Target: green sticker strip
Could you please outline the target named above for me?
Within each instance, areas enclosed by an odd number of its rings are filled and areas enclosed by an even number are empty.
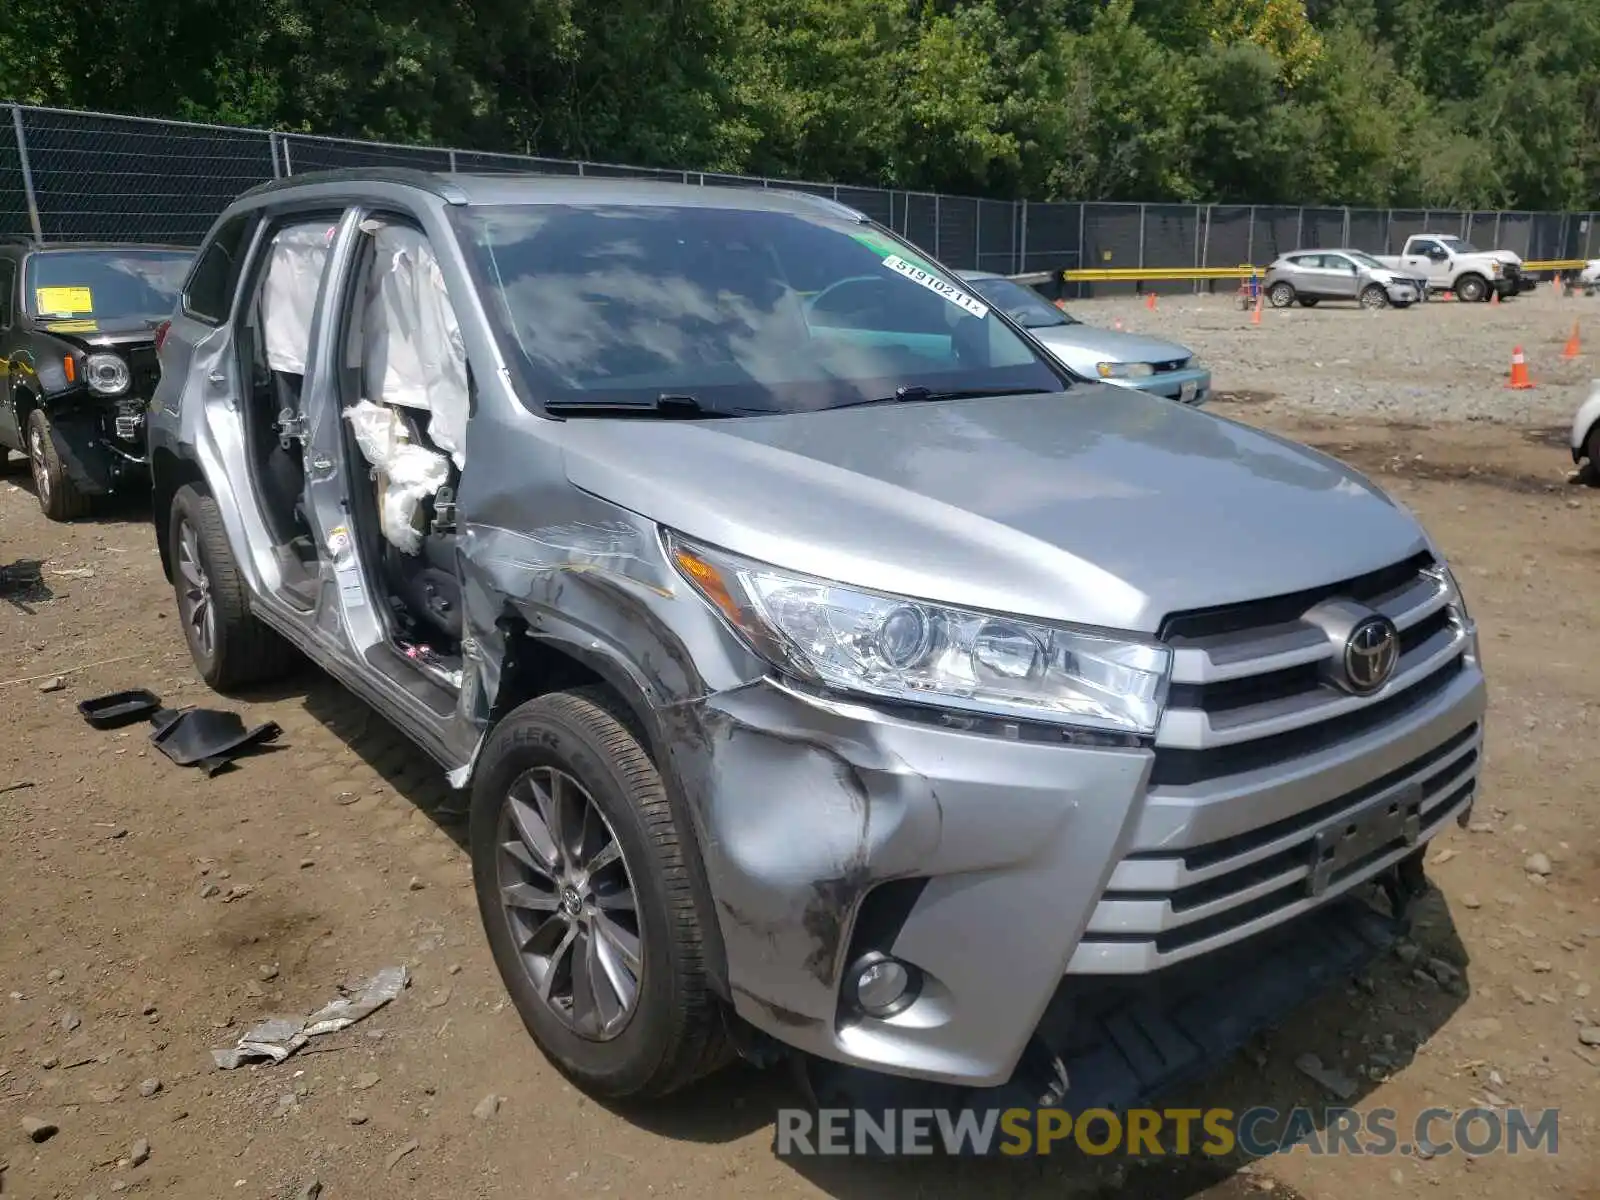
[[[853,239],[883,257],[895,255],[932,273],[938,272],[931,262],[918,256],[914,251],[890,241],[873,232],[864,231],[850,234]]]

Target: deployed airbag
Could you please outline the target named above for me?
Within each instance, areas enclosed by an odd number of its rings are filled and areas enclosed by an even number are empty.
[[[310,325],[315,308],[319,286],[335,227],[325,223],[290,225],[275,233],[260,301],[260,310],[268,369],[294,375],[304,375],[310,343]]]
[[[369,399],[430,413],[427,437],[462,469],[468,406],[467,362],[462,334],[445,287],[443,274],[425,235],[409,226],[374,221],[364,226],[374,238],[375,258],[368,283],[364,336],[365,377]]]
[[[450,462],[442,454],[410,441],[402,418],[390,408],[363,400],[344,410],[362,453],[378,474],[380,527],[386,540],[408,555],[420,552],[425,532],[417,518],[423,501],[435,494],[449,480]]]

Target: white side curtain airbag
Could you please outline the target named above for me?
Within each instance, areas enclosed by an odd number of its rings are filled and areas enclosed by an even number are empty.
[[[429,412],[428,439],[451,456],[458,470],[464,468],[464,447],[468,408],[467,362],[462,334],[446,291],[443,274],[424,234],[408,226],[378,222],[367,226],[375,241],[375,260],[368,284],[364,336],[365,374],[369,400]]]
[[[335,228],[324,223],[286,226],[274,235],[260,301],[260,310],[268,369],[295,375],[304,375],[309,348],[310,326],[316,305],[318,289]]]

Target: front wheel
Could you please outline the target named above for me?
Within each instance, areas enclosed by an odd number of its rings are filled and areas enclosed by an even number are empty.
[[[719,1009],[707,975],[704,932],[712,918],[701,911],[690,885],[688,831],[679,828],[660,776],[609,689],[593,687],[546,695],[514,709],[495,729],[483,751],[472,797],[470,841],[474,880],[480,913],[500,975],[529,1033],[549,1058],[584,1090],[606,1099],[653,1098],[678,1090],[720,1064],[725,1046]]]
[[[1463,302],[1479,302],[1485,300],[1488,294],[1488,285],[1485,279],[1477,275],[1466,275],[1457,281],[1456,288],[1456,296]]]
[[[51,422],[43,409],[34,408],[29,415],[26,428],[28,453],[38,503],[45,516],[54,521],[66,521],[88,515],[91,508],[91,498],[80,491],[68,474],[56,450]]]
[[[1385,308],[1389,305],[1388,295],[1384,288],[1376,284],[1367,286],[1360,294],[1360,302],[1363,307],[1373,310]]]
[[[1585,452],[1587,459],[1586,467],[1583,476],[1584,482],[1593,487],[1600,487],[1600,423],[1597,423],[1588,433],[1585,444]]]
[[[289,645],[251,613],[246,583],[235,559],[215,499],[186,484],[174,497],[169,519],[172,577],[183,631],[197,669],[207,684],[220,692],[271,680],[287,673],[293,659]]]
[[[1314,308],[1320,301],[1314,298],[1300,297],[1299,300],[1300,305],[1305,308]]]
[[[1274,308],[1288,308],[1295,302],[1296,292],[1293,286],[1286,282],[1277,282],[1268,290],[1268,299]]]

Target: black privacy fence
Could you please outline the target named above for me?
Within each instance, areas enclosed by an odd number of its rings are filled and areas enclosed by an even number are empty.
[[[1300,248],[1347,247],[1395,254],[1409,235],[1427,232],[1461,235],[1482,248],[1503,248],[1535,261],[1600,257],[1596,213],[1506,212],[1220,205],[1010,201],[358,141],[105,114],[5,105],[0,106],[0,237],[198,244],[216,215],[239,193],[263,181],[307,172],[361,166],[393,166],[462,173],[505,172],[656,179],[690,184],[789,189],[827,196],[866,213],[950,267],[1008,274],[1086,268],[1184,269],[1266,264],[1279,254]],[[1127,290],[1131,283],[1075,285],[1079,296]],[[1147,289],[1189,291],[1200,284],[1182,280],[1142,284]]]

